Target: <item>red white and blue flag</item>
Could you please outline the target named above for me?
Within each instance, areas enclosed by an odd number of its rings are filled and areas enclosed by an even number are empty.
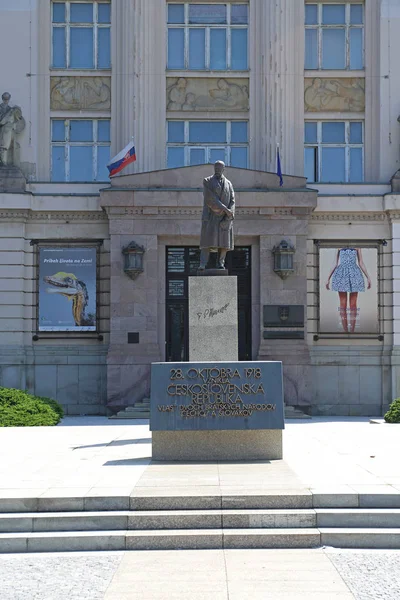
[[[136,161],[136,157],[134,141],[132,140],[122,151],[113,158],[110,161],[107,165],[109,172],[109,176],[111,177],[115,175],[121,171],[127,166],[132,163]]]

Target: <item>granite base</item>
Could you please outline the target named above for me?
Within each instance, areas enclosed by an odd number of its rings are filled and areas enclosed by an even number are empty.
[[[152,431],[152,459],[160,461],[188,461],[249,460],[271,460],[282,459],[283,455],[282,442],[282,430],[269,430],[191,431]]]

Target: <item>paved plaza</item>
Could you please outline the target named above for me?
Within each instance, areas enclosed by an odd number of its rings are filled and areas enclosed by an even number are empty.
[[[99,417],[70,417],[54,428],[5,428],[0,431],[0,501],[7,502],[7,498],[126,497],[138,485],[177,486],[198,486],[205,490],[213,488],[255,487],[259,478],[263,477],[263,486],[276,490],[287,490],[302,485],[315,493],[341,493],[349,498],[361,493],[380,494],[400,494],[400,443],[399,426],[370,424],[368,419],[314,418],[308,421],[289,421],[284,432],[284,461],[262,464],[215,463],[196,465],[149,464],[151,455],[151,436],[147,421],[114,421]],[[400,595],[400,550],[287,549],[152,551],[20,554],[0,554],[0,600],[156,600],[162,599],[203,600],[273,599],[292,600],[351,600],[399,599]]]

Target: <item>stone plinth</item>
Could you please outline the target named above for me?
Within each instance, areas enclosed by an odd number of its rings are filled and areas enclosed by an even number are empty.
[[[213,276],[209,277],[189,277],[189,361],[238,361],[238,322],[237,299],[237,278],[230,276]]]
[[[152,445],[152,460],[171,461],[196,461],[225,460],[270,460],[282,458],[282,430],[261,430],[243,431],[233,430],[231,431],[161,431],[153,432]]]
[[[26,187],[26,180],[21,170],[14,166],[0,166],[0,192],[5,192],[9,193],[11,192],[20,193],[25,191]]]

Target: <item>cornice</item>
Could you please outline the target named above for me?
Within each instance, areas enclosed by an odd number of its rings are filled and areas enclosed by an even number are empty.
[[[388,214],[381,212],[367,212],[363,213],[313,213],[310,217],[310,221],[345,221],[350,222],[357,221],[369,221],[382,222],[388,220]],[[399,216],[400,219],[400,213]]]

